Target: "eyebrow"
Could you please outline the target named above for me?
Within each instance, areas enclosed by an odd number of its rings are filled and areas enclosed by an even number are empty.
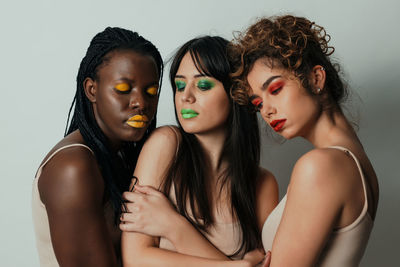
[[[274,79],[282,77],[283,76],[277,75],[275,76],[273,76],[266,80],[261,87],[262,92],[263,91],[266,90],[269,85]]]
[[[196,78],[201,77],[211,77],[209,75],[203,74],[197,74],[193,76]],[[187,78],[183,75],[175,75],[175,78]]]

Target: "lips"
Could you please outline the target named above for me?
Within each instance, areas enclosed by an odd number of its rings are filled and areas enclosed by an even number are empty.
[[[273,120],[270,124],[271,127],[276,131],[280,131],[283,127],[286,121],[286,119],[282,119],[280,120]]]
[[[182,118],[187,119],[193,118],[199,115],[197,112],[191,109],[181,109],[181,112]]]
[[[130,126],[134,128],[144,128],[147,124],[149,121],[148,117],[145,115],[135,115],[128,119],[126,123]]]

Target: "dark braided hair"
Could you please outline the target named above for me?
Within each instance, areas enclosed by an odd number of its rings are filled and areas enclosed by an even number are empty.
[[[156,127],[156,113],[143,138],[138,142],[124,142],[121,149],[118,153],[111,150],[108,140],[98,125],[95,119],[91,103],[85,94],[83,85],[85,78],[90,78],[94,80],[98,80],[97,73],[100,67],[107,59],[106,55],[112,51],[125,50],[130,50],[140,54],[149,56],[153,58],[156,64],[159,76],[159,83],[161,87],[163,68],[163,62],[160,54],[157,48],[150,42],[135,32],[117,27],[107,27],[105,30],[97,34],[92,40],[84,58],[81,61],[77,77],[77,89],[69,111],[65,133],[65,136],[78,129],[87,145],[92,149],[99,165],[100,169],[105,185],[105,200],[109,200],[113,208],[115,217],[114,218],[116,224],[121,213],[122,192],[127,190],[141,149],[145,141],[149,135]],[[71,112],[74,107],[74,112],[68,128],[68,123],[70,119]]]

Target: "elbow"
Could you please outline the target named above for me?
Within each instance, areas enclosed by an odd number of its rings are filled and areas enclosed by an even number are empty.
[[[140,249],[136,249],[122,252],[122,263],[124,267],[140,267],[149,266],[148,257],[149,253],[148,248],[144,248]]]

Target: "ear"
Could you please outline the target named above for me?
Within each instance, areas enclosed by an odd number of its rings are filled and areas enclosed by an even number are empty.
[[[317,66],[314,66],[311,72],[310,83],[312,87],[312,89],[316,94],[320,94],[324,89],[326,77],[326,75],[324,67],[320,65],[315,65]]]
[[[96,101],[96,94],[97,90],[96,89],[96,85],[95,81],[91,78],[87,77],[83,82],[83,85],[85,93],[90,102],[95,103]]]

